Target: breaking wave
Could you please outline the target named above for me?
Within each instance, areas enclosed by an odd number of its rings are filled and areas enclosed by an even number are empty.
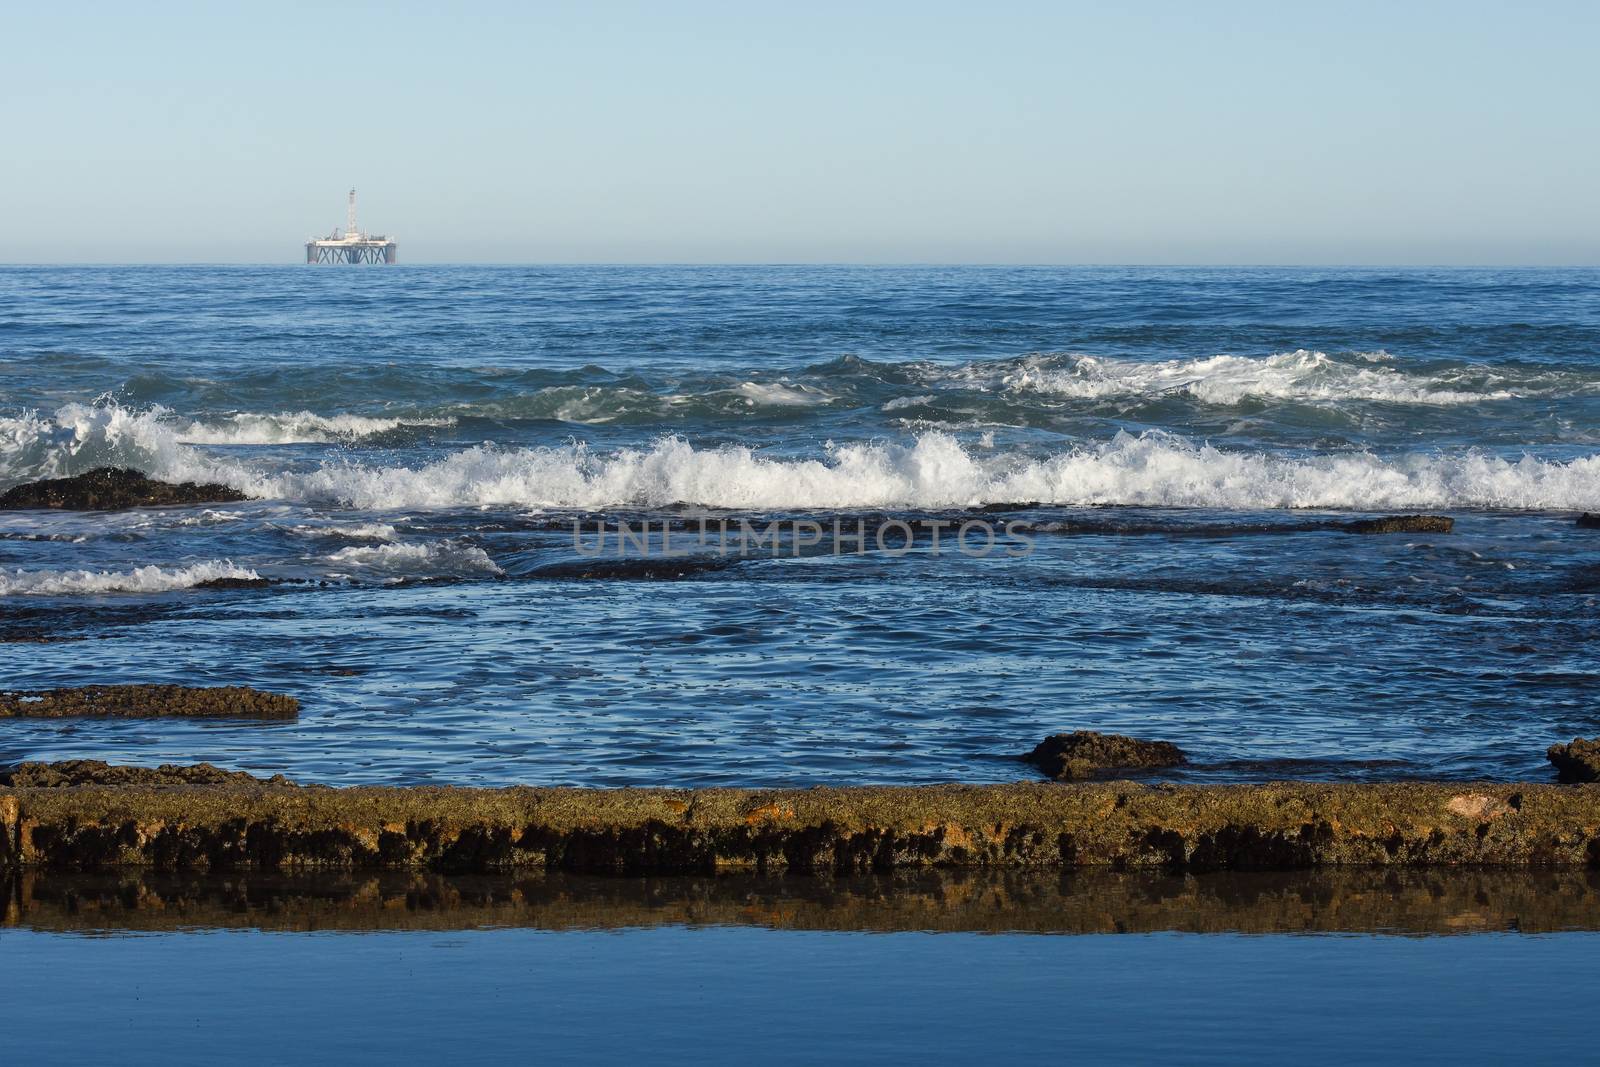
[[[122,571],[76,569],[28,571],[24,570],[0,571],[0,596],[23,595],[77,595],[121,592],[136,593],[154,593],[190,588],[212,581],[228,579],[259,580],[259,575],[253,570],[236,566],[228,561],[210,561],[182,567],[171,568],[149,565]]]
[[[1230,355],[1152,362],[1087,356],[1031,357],[1002,375],[1002,389],[1085,399],[1179,395],[1207,404],[1230,406],[1249,399],[1279,399],[1318,403],[1361,401],[1437,406],[1463,405],[1544,395],[1569,394],[1574,390],[1594,391],[1594,382],[1569,382],[1561,372],[1533,372],[1518,377],[1485,368],[1458,368],[1426,375],[1389,367],[1385,352],[1358,354],[1364,365],[1338,360],[1324,353],[1302,349],[1261,358]]]
[[[902,443],[878,441],[831,445],[817,458],[779,458],[742,446],[699,448],[679,437],[662,437],[643,447],[598,451],[580,443],[534,448],[472,447],[420,466],[386,466],[339,459],[305,470],[266,469],[260,462],[208,454],[184,444],[167,420],[113,406],[68,405],[55,421],[33,418],[31,438],[14,423],[0,431],[0,477],[9,482],[68,473],[108,464],[132,465],[162,480],[222,481],[256,497],[375,510],[493,505],[593,509],[684,504],[733,509],[943,508],[1030,501],[1056,505],[1132,505],[1247,510],[1289,508],[1372,510],[1411,508],[1490,508],[1580,510],[1600,508],[1600,454],[1563,461],[1529,456],[1512,459],[1477,450],[1389,455],[1359,451],[1313,454],[1226,450],[1163,432],[1127,433],[1043,455],[964,445],[949,433],[928,432]]]
[[[311,443],[333,443],[352,440],[405,428],[443,427],[453,425],[456,420],[449,418],[384,418],[345,414],[327,416],[304,411],[278,414],[237,413],[208,420],[175,421],[177,439],[184,444],[220,445],[265,445]]]
[[[416,469],[332,464],[310,473],[253,478],[242,488],[260,495],[327,501],[368,509],[502,504],[555,508],[653,507],[684,504],[733,509],[941,508],[1028,501],[1057,505],[1132,505],[1243,510],[1289,508],[1363,509],[1486,507],[1530,509],[1600,508],[1600,456],[1562,463],[1531,458],[1512,461],[1480,453],[1380,457],[1367,452],[1294,458],[1271,453],[1231,452],[1160,434],[1128,435],[1040,459],[1011,454],[979,457],[945,434],[928,433],[907,444],[873,443],[836,446],[822,459],[776,459],[742,447],[699,449],[678,438],[659,439],[651,448],[601,454],[582,447],[501,450],[479,446]]]

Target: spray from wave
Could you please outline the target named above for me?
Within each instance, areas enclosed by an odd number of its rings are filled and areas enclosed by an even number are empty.
[[[126,464],[150,471],[194,464],[197,455],[185,445],[223,446],[344,443],[405,427],[449,426],[455,421],[447,418],[381,418],[353,415],[323,416],[308,412],[270,414],[238,413],[207,421],[180,418],[159,405],[140,410],[104,401],[89,404],[71,403],[60,406],[49,418],[32,411],[15,418],[0,418],[0,482],[60,476],[99,465]]]

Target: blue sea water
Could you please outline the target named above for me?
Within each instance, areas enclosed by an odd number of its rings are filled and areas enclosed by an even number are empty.
[[[165,1064],[325,1062],[620,1063],[940,1063],[1021,1062],[1281,1064],[1583,1062],[1593,1057],[1592,1002],[1600,965],[1594,933],[1420,938],[1152,934],[1073,937],[963,934],[775,932],[736,927],[559,933],[519,930],[349,935],[226,931],[107,939],[0,930],[0,960],[19,980],[6,998],[6,1051],[19,1062]]]
[[[12,722],[0,737],[0,761],[83,757],[142,763],[199,761],[311,781],[699,785],[1012,780],[1030,773],[1012,758],[1050,731],[1102,728],[1178,741],[1194,761],[1168,779],[1546,777],[1545,746],[1598,731],[1600,536],[1573,519],[1600,506],[1600,271],[741,267],[404,267],[371,270],[259,267],[0,267],[0,488],[111,464],[242,489],[247,502],[105,514],[0,512],[0,676],[5,688],[148,681],[249,685],[296,694],[305,706],[297,723]],[[572,531],[622,521],[691,537],[689,556],[592,560]],[[797,544],[793,522],[915,525],[910,552]],[[1453,533],[1360,536],[1336,528],[1357,517],[1422,511],[1455,517]],[[1017,526],[1027,553],[950,551],[949,532],[970,521]],[[778,545],[743,557],[698,530],[790,522]],[[270,586],[214,588],[215,579],[258,579]],[[929,523],[950,522],[936,551]]]

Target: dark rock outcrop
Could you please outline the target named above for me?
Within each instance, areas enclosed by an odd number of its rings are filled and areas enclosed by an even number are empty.
[[[178,506],[248,500],[247,495],[232,487],[217,483],[170,483],[154,480],[134,469],[105,467],[71,477],[43,480],[16,486],[0,495],[0,509],[117,510],[138,507]]]
[[[1107,772],[1124,769],[1157,768],[1181,765],[1188,761],[1176,744],[1163,741],[1147,741],[1124,736],[1085,731],[1050,735],[1022,758],[1058,780],[1079,780],[1102,776]]]
[[[271,579],[258,577],[254,578],[232,577],[221,577],[206,580],[196,584],[194,588],[204,590],[222,590],[266,588],[276,583]]]
[[[1450,533],[1453,527],[1454,520],[1447,516],[1419,515],[1397,515],[1355,521],[1343,524],[1342,529],[1350,533],[1363,534],[1419,533]]]
[[[253,785],[293,786],[293,782],[281,775],[262,780],[243,771],[227,771],[206,763],[191,765],[164,764],[154,768],[111,765],[99,760],[68,760],[50,763],[24,762],[6,771],[0,771],[0,786],[15,788],[58,788],[89,785],[105,786],[234,785]]]
[[[1587,512],[1580,515],[1576,521],[1576,525],[1581,528],[1590,529],[1600,529],[1600,514]]]
[[[1565,783],[1583,783],[1600,781],[1600,738],[1587,740],[1576,737],[1572,742],[1551,746],[1547,752],[1547,758],[1557,768],[1559,781]]]
[[[179,717],[291,719],[297,716],[300,702],[292,696],[259,691],[248,687],[195,687],[153,684],[87,686],[34,691],[0,691],[0,718],[69,718],[78,717],[133,718]]]

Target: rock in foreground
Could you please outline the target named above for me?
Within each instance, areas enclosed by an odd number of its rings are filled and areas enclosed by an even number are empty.
[[[166,764],[151,768],[110,765],[101,760],[69,760],[51,763],[26,762],[0,773],[0,786],[15,788],[60,788],[86,785],[107,786],[228,785],[264,784],[278,786],[293,786],[293,782],[281,775],[262,780],[243,771],[227,771],[207,763],[186,766]]]
[[[151,479],[135,469],[105,467],[76,476],[38,481],[17,486],[0,495],[0,509],[117,510],[138,507],[177,506],[241,501],[249,498],[237,489],[220,483],[170,483]]]
[[[1101,776],[1108,772],[1125,769],[1170,767],[1187,763],[1186,757],[1177,745],[1163,741],[1147,741],[1119,735],[1109,735],[1087,730],[1049,736],[1023,758],[1057,780],[1079,780]]]
[[[191,687],[175,685],[136,684],[75,687],[35,691],[0,691],[0,718],[67,718],[78,717],[145,718],[168,717],[295,719],[300,702],[292,696],[259,691],[248,687]]]
[[[300,787],[252,780],[219,784],[79,784],[68,787],[0,786],[0,868],[209,870],[402,869],[468,873],[515,870],[641,875],[729,872],[859,875],[931,867],[1036,869],[1094,867],[1198,870],[1440,866],[1593,867],[1600,862],[1600,786],[1441,782],[1143,786],[1128,782],[787,789],[641,789],[382,787]],[[167,768],[154,774],[227,774],[214,769]],[[82,776],[55,768],[68,783]]]
[[[1548,760],[1557,767],[1559,781],[1565,783],[1583,783],[1600,781],[1600,738],[1588,740],[1577,738],[1570,743],[1551,746],[1547,752]]]
[[[1354,521],[1343,525],[1343,529],[1350,533],[1365,534],[1417,533],[1451,533],[1454,519],[1447,516],[1419,515],[1398,515]]]

